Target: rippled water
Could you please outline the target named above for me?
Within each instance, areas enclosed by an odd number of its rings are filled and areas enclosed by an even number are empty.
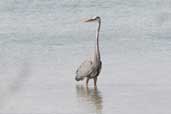
[[[171,100],[171,75],[171,10],[171,5],[169,0],[121,0],[88,0],[90,1],[82,0],[27,0],[1,0],[0,3],[0,89],[0,114],[109,114],[113,113],[122,114],[170,114]],[[93,53],[94,49],[96,24],[86,24],[79,21],[82,19],[98,15],[102,17],[102,26],[100,36],[100,43],[102,60],[103,64],[101,73],[98,80],[98,89],[93,89],[93,81],[90,81],[89,89],[85,87],[85,82],[77,82],[74,80],[75,74],[75,70],[84,59]]]

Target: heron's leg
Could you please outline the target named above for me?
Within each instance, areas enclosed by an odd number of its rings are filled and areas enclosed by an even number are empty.
[[[88,87],[89,78],[87,78],[86,83],[86,87]]]
[[[95,77],[94,80],[94,87],[97,87],[96,82],[97,84],[97,77]]]

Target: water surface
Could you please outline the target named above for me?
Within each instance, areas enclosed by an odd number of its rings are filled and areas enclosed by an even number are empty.
[[[0,77],[0,113],[5,114],[83,114],[109,114],[113,113],[122,114],[170,114],[171,100],[171,76],[170,78],[171,70],[171,6],[169,0],[141,0],[137,1],[133,0],[122,1],[118,0],[88,0],[62,0],[64,1],[54,0],[1,0],[0,3]],[[76,70],[80,63],[94,52],[95,34],[96,24],[87,24],[79,22],[81,19],[98,15],[102,17],[102,26],[100,36],[100,44],[102,60],[103,64],[101,73],[98,80],[98,88],[94,90],[93,81],[90,81],[89,89],[85,87],[85,82],[76,82],[74,79]]]

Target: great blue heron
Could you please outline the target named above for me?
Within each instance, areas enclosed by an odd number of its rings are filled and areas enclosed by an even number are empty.
[[[101,18],[99,16],[95,16],[97,17],[94,17],[90,19],[83,21],[86,22],[98,22],[98,26],[96,34],[96,45],[94,55],[92,58],[85,61],[80,65],[76,72],[76,75],[75,80],[77,81],[84,80],[82,79],[87,78],[86,83],[87,88],[88,86],[89,79],[94,79],[94,87],[96,87],[97,78],[101,70],[102,64],[100,56],[99,41],[99,35],[101,23]]]

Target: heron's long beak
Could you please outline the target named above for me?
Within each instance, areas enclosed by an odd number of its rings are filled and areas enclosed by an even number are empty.
[[[86,19],[88,20],[84,20],[84,22],[92,22],[96,20],[97,19]]]

